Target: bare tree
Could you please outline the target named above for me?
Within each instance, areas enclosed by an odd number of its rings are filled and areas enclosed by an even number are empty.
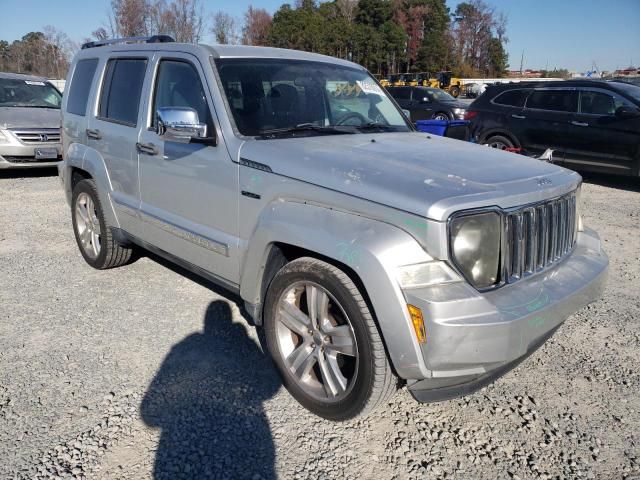
[[[245,23],[243,29],[242,43],[246,45],[254,45],[263,46],[267,44],[267,37],[272,21],[271,15],[264,9],[258,8],[254,8],[250,5],[245,13]]]
[[[339,13],[348,23],[353,23],[355,17],[358,4],[358,0],[336,0],[336,6]]]
[[[227,13],[222,11],[218,11],[213,16],[213,22],[211,32],[214,36],[217,43],[222,44],[237,44],[239,41],[238,27],[235,19]]]
[[[490,6],[482,0],[469,0],[469,1],[458,4],[455,11],[453,34],[457,59],[463,75],[472,75],[476,73],[486,74],[487,66],[491,63],[492,49],[496,51],[494,37],[501,45],[507,41],[505,36],[507,16],[497,13],[495,8]]]
[[[117,36],[128,37],[143,36],[148,35],[147,22],[148,18],[149,6],[146,0],[112,0],[111,3],[113,18],[113,24],[112,29]]]
[[[201,40],[206,29],[206,18],[201,0],[111,0],[111,10],[107,16],[106,25],[95,30],[92,34],[98,40],[110,37],[150,36],[156,34],[168,34],[174,37],[178,42],[196,43]]]
[[[50,25],[46,25],[43,30],[47,53],[47,61],[50,65],[49,70],[50,74],[55,74],[56,78],[63,78],[66,74],[71,58],[79,46],[69,38],[67,34]]]
[[[206,28],[205,16],[200,0],[172,0],[167,9],[167,23],[168,33],[172,35],[177,42],[197,43],[201,40]]]

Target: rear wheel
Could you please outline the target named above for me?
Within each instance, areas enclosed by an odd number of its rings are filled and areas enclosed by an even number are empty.
[[[457,98],[460,94],[460,87],[456,86],[454,86],[450,88],[450,94],[455,98]]]
[[[493,135],[487,139],[484,143],[488,145],[493,148],[504,150],[508,148],[514,148],[515,146],[513,142],[508,138],[504,136],[500,135]]]
[[[289,262],[275,276],[266,294],[264,323],[267,345],[287,389],[303,406],[315,414],[331,420],[345,420],[367,413],[386,400],[395,392],[396,384],[383,344],[369,309],[358,289],[346,274],[334,266],[317,259],[306,257]]]
[[[124,265],[131,259],[132,249],[121,245],[114,239],[110,225],[106,222],[103,211],[97,192],[95,182],[91,179],[86,179],[79,182],[74,188],[72,198],[72,221],[75,237],[82,256],[89,265],[97,269],[106,269]]]

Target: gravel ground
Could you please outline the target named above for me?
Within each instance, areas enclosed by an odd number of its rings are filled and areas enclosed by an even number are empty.
[[[143,257],[127,267],[98,273],[83,262],[74,242],[69,214],[57,177],[40,173],[0,175],[0,478],[215,478],[282,479],[541,478],[640,478],[640,336],[637,323],[640,316],[640,182],[606,178],[605,183],[584,183],[585,222],[599,230],[611,259],[610,281],[604,298],[570,318],[550,341],[516,370],[479,392],[459,400],[420,406],[402,389],[387,406],[364,420],[335,424],[310,415],[288,396],[232,296],[154,257]]]

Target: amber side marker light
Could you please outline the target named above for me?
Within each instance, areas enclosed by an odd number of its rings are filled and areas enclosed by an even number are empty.
[[[421,309],[411,304],[407,304],[413,325],[415,333],[419,343],[426,343],[426,334],[423,317]]]

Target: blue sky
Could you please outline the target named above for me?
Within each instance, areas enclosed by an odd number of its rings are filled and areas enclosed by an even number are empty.
[[[602,71],[627,67],[632,61],[636,66],[640,66],[640,0],[484,0],[508,15],[507,35],[510,40],[507,46],[512,69],[519,69],[521,55],[524,50],[524,68],[563,67],[578,71],[589,70],[594,62]],[[49,24],[65,32],[73,39],[80,42],[104,22],[111,0],[92,0],[84,2],[64,0],[0,0],[0,39],[12,41],[31,31],[40,29]],[[213,2],[204,0],[206,12],[224,10],[239,18],[251,2],[243,0]],[[281,5],[283,1],[264,0],[252,3],[273,12]],[[458,0],[447,0],[448,4],[453,11]]]

